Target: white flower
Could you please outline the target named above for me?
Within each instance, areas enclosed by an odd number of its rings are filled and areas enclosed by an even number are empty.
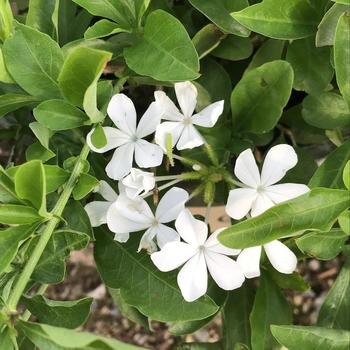
[[[185,203],[189,196],[187,192],[180,188],[174,187],[167,191],[161,199],[154,214],[145,200],[140,197],[132,199],[124,194],[120,194],[117,201],[110,206],[107,213],[107,225],[112,232],[134,232],[146,230],[141,239],[139,250],[143,248],[152,251],[156,250],[156,246],[152,239],[156,238],[158,246],[161,248],[167,243],[173,241],[180,240],[178,233],[173,229],[164,225],[176,219],[179,214],[184,208]]]
[[[136,127],[136,111],[133,103],[130,98],[123,94],[118,94],[113,96],[109,103],[107,111],[109,116],[117,127],[103,127],[107,140],[107,144],[101,148],[96,148],[91,141],[91,137],[93,130],[87,135],[87,142],[90,148],[95,152],[102,153],[115,149],[113,156],[106,168],[107,175],[112,179],[119,180],[129,173],[135,156],[135,161],[138,166],[142,168],[147,168],[160,165],[163,157],[163,153],[160,147],[143,139],[145,137],[153,133],[160,121],[160,110],[155,102],[151,103]]]
[[[290,183],[274,185],[283,178],[287,171],[292,168],[297,164],[297,155],[291,146],[285,144],[281,144],[271,148],[267,154],[260,174],[252,152],[249,148],[239,155],[236,162],[234,172],[237,177],[246,187],[231,190],[226,207],[226,211],[228,215],[235,219],[241,219],[251,211],[251,215],[254,217],[259,215],[276,204],[299,196],[309,191],[307,185]],[[297,258],[291,250],[281,242],[276,240],[263,245],[268,258],[275,269],[282,273],[289,274],[295,270],[297,262]],[[261,252],[261,246],[244,249],[236,260],[241,266],[247,278],[252,278],[260,275],[260,271],[259,264]]]
[[[127,195],[131,198],[135,198],[139,195],[146,194],[155,187],[155,181],[154,174],[150,172],[145,172],[135,168],[132,168],[129,175],[126,176],[122,181],[122,182],[125,187],[125,191]]]
[[[213,127],[222,113],[223,112],[224,102],[223,100],[211,104],[198,113],[193,115],[197,102],[197,88],[190,82],[183,82],[179,83],[175,83],[175,90],[178,102],[181,109],[181,113],[168,96],[163,92],[159,91],[155,92],[155,98],[157,103],[162,111],[162,119],[170,120],[157,126],[155,137],[156,142],[165,150],[166,140],[166,135],[171,133],[172,139],[172,146],[176,145],[178,150],[194,148],[204,144],[204,140],[194,125],[205,127]]]
[[[228,248],[219,243],[217,236],[222,229],[217,230],[208,237],[208,228],[205,223],[194,218],[186,208],[179,215],[175,223],[176,228],[184,242],[171,242],[167,244],[158,252],[153,253],[150,258],[160,271],[167,272],[176,269],[183,265],[177,277],[177,281],[184,299],[189,302],[194,301],[206,293],[208,281],[208,269],[210,274],[219,287],[225,290],[232,290],[240,287],[244,281],[244,275],[239,266],[234,260],[228,257],[230,255],[236,255],[241,251]]]
[[[101,180],[98,187],[93,192],[98,193],[106,200],[104,201],[94,201],[87,204],[84,208],[89,218],[92,227],[97,227],[107,223],[107,212],[109,208],[117,199],[118,195],[110,185],[105,181]],[[115,239],[119,241],[124,242],[129,238],[129,235],[124,233],[115,233]],[[119,183],[119,189],[120,193],[123,192],[122,186]]]

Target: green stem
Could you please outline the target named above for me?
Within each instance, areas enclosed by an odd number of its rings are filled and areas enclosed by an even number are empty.
[[[90,150],[87,144],[85,144],[70,176],[63,190],[63,191],[51,213],[51,217],[48,222],[44,230],[41,234],[39,240],[22,271],[13,289],[8,301],[8,307],[11,312],[16,312],[17,305],[36,266],[53,232],[60,221],[60,218],[67,203],[76,184],[78,179],[84,169],[83,161],[86,160]]]
[[[162,176],[156,176],[154,177],[155,181],[159,182],[160,181],[167,181],[177,179],[182,179],[181,175],[166,175]]]

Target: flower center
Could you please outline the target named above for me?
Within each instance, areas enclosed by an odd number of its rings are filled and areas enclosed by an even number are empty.
[[[192,118],[190,117],[185,117],[183,120],[183,124],[185,125],[189,125],[192,124]]]
[[[259,185],[256,189],[256,190],[258,193],[262,193],[266,190],[265,189],[263,186]]]
[[[152,227],[158,226],[159,224],[159,222],[155,217],[152,223]]]
[[[136,134],[131,136],[131,141],[133,142],[137,142],[139,139],[137,135]]]

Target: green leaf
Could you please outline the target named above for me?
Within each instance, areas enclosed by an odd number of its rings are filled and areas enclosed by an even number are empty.
[[[0,204],[0,223],[3,224],[14,225],[12,224],[21,225],[31,224],[43,219],[38,213],[36,209],[22,205],[6,204]]]
[[[124,49],[124,55],[127,65],[138,74],[149,76],[157,80],[174,81],[195,80],[199,75],[199,62],[197,53],[185,29],[179,20],[166,12],[161,10],[156,10],[147,17],[143,37],[135,45]],[[161,25],[162,30],[159,30]]]
[[[54,327],[49,325],[20,321],[19,320],[18,325],[19,330],[35,344],[38,348],[42,349],[65,350],[71,350],[74,343],[74,350],[141,350],[142,348],[127,344],[125,344],[119,341],[94,335],[95,334],[84,332],[78,332],[64,328]]]
[[[220,242],[229,247],[236,248],[245,248],[264,244],[279,238],[292,236],[306,230],[315,230],[326,231],[330,229],[340,213],[349,207],[349,196],[348,191],[323,188],[316,188],[297,198],[282,203],[275,206],[258,216],[236,224],[226,229],[219,234],[218,238]]]
[[[334,46],[334,59],[336,75],[337,82],[339,89],[343,96],[350,109],[350,66],[348,58],[350,57],[350,17],[348,13],[344,13],[339,19],[336,29],[335,39]]]
[[[40,160],[43,162],[45,162],[55,157],[55,153],[41,145],[40,142],[35,142],[27,148],[26,153],[26,160],[29,161],[36,160]]]
[[[104,115],[97,109],[97,82],[107,63],[112,57],[111,53],[86,47],[78,47],[70,53],[65,61],[59,77],[59,85],[65,97],[73,104],[79,107],[83,107],[90,119],[93,123],[98,122],[104,119]]]
[[[8,203],[15,204],[20,202],[16,194],[13,180],[9,177],[5,170],[0,165],[0,202],[3,203]]]
[[[54,192],[60,187],[68,180],[70,173],[68,172],[56,165],[44,165],[45,177],[46,177],[47,189],[46,188],[47,193],[51,193]]]
[[[350,210],[345,210],[338,218],[338,222],[340,227],[346,234],[350,235]]]
[[[314,38],[312,37],[294,41],[289,45],[287,52],[286,59],[291,65],[294,71],[294,79],[293,88],[297,90],[301,90],[311,94],[318,94],[327,88],[333,77],[334,72],[329,60],[330,54],[330,48],[316,48],[315,45]]]
[[[278,60],[265,64],[246,73],[234,88],[231,97],[231,104],[234,129],[241,131],[249,132],[264,133],[270,130],[275,126],[282,114],[282,111],[289,99],[291,92],[293,80],[293,70],[288,62]]]
[[[350,5],[350,1],[348,0],[331,0],[334,1],[336,3],[347,5]]]
[[[16,192],[19,198],[31,202],[41,215],[45,215],[46,211],[46,180],[44,168],[42,162],[39,160],[32,160],[32,161],[25,163],[20,166],[16,172],[14,180]]]
[[[302,0],[280,0],[276,2],[276,0],[264,0],[263,2],[250,6],[239,12],[232,13],[232,16],[241,24],[251,30],[258,33],[272,38],[284,40],[294,39],[298,39],[310,36],[316,32],[319,21],[319,14],[308,1]]]
[[[9,0],[1,0],[0,3],[0,41],[5,41],[10,35],[12,31],[13,16]]]
[[[37,98],[32,96],[26,95],[22,95],[18,94],[8,93],[9,94],[4,94],[0,96],[0,117],[2,117],[11,112],[18,110],[18,109],[26,106],[30,107],[39,102],[41,101]]]
[[[52,135],[51,131],[47,128],[41,124],[37,122],[33,122],[28,125],[42,146],[49,150],[49,140]]]
[[[103,37],[119,33],[124,32],[127,30],[120,28],[120,26],[119,25],[115,23],[105,19],[102,19],[94,24],[94,25],[88,28],[84,35],[85,39],[94,39]]]
[[[343,170],[343,173],[342,178],[345,186],[349,191],[350,189],[350,159],[346,164]]]
[[[63,100],[48,100],[39,104],[33,111],[35,117],[37,121],[46,127],[51,130],[67,130],[79,127],[90,123],[89,119],[84,112],[83,112],[78,108],[67,102]]]
[[[271,331],[273,335],[278,341],[282,345],[286,347],[290,350],[313,350],[317,348],[317,350],[348,350],[350,341],[350,332],[319,327],[295,326],[279,326],[271,325]]]
[[[20,244],[24,241],[31,236],[34,230],[33,226],[19,226],[15,227],[12,227],[5,229],[0,230],[0,275],[6,270],[12,261],[15,257],[18,251]]]
[[[278,287],[267,274],[263,274],[260,280],[260,285],[256,294],[252,311],[250,315],[251,335],[251,341],[252,349],[267,350],[275,349],[276,341],[274,340],[270,331],[270,326],[273,324],[287,324],[292,322],[292,311],[290,306]]]
[[[308,184],[310,188],[320,187],[339,188],[344,188],[344,185],[342,177],[343,171],[347,162],[350,157],[350,140],[348,140],[339,147],[329,154],[326,159],[319,167],[313,176]]]
[[[320,260],[329,260],[335,258],[342,250],[347,239],[349,235],[348,235],[339,229],[334,229],[327,232],[315,232],[309,233],[297,239],[296,243],[299,249],[305,253],[316,258]]]
[[[12,339],[9,328],[3,327],[0,332],[0,348],[3,350],[13,350],[15,349],[13,344]]]
[[[254,290],[251,284],[247,280],[243,286],[238,289],[229,292],[228,299],[223,310],[223,350],[229,350],[233,348],[237,342],[241,342],[250,346],[251,332],[250,333],[249,315],[253,307],[254,295]]]
[[[32,279],[38,282],[48,284],[60,283],[64,278],[65,274],[65,260],[73,250],[80,250],[86,247],[89,241],[89,236],[81,232],[62,229],[64,230],[57,230],[51,237],[32,275]],[[27,256],[30,256],[40,237],[36,236],[31,242],[27,252]]]
[[[207,343],[197,343],[191,342],[193,343],[186,343],[181,345],[177,347],[177,350],[222,350],[221,342]],[[245,348],[241,350],[248,350]],[[236,349],[237,348],[233,349],[236,350]],[[240,350],[242,349],[237,349]]]
[[[79,178],[78,182],[74,188],[72,193],[75,200],[80,200],[86,196],[92,191],[99,185],[99,180],[94,177],[88,174],[83,173]]]
[[[298,272],[294,272],[291,274],[284,274],[279,272],[275,269],[270,266],[268,266],[268,274],[280,288],[287,289],[304,292],[310,289],[310,286],[303,278]]]
[[[8,83],[9,84],[14,83],[13,79],[11,77],[8,72],[6,67],[5,64],[2,51],[2,47],[0,44],[0,82]]]
[[[212,53],[212,55],[221,58],[228,60],[235,61],[242,60],[248,58],[252,54],[253,50],[253,46],[249,38],[243,38],[238,36],[232,35],[228,35]]]
[[[224,32],[234,34],[240,36],[247,37],[250,35],[250,31],[243,26],[238,23],[231,15],[232,12],[238,11],[243,9],[248,6],[248,1],[244,0],[235,1],[215,0],[188,0],[197,10],[201,12]]]
[[[32,314],[36,316],[39,322],[53,326],[62,327],[73,329],[78,327],[85,323],[89,315],[91,306],[93,299],[91,298],[85,298],[73,301],[58,301],[50,300],[41,295],[36,295],[32,297],[22,297],[21,301],[24,305]]]
[[[60,98],[61,94],[58,86],[57,79],[63,63],[63,55],[57,43],[48,36],[29,27],[21,24],[17,24],[14,35],[7,39],[3,47],[3,53],[6,66],[13,79],[28,93],[36,97],[44,99],[49,99]]]
[[[107,139],[102,126],[100,125],[102,124],[98,124],[91,135],[91,141],[94,146],[98,148],[100,148],[104,147],[107,143]]]
[[[137,253],[137,248],[139,243],[140,235],[134,234],[125,245],[115,241],[111,235],[97,228],[96,233],[97,241],[95,245],[94,254],[98,270],[104,282],[108,287],[115,288],[120,288],[122,297],[128,304],[136,307],[145,315],[155,320],[167,322],[186,321],[204,319],[217,312],[218,307],[210,297],[206,295],[194,302],[189,303],[184,300],[178,287],[176,281],[177,272],[167,273],[160,272],[153,264],[148,255],[144,252]]]
[[[333,129],[339,127],[345,127],[348,123],[350,116],[350,111],[349,107],[342,97],[342,96],[332,92],[324,92],[317,95],[309,95],[303,100],[303,104],[302,115],[305,121],[309,124],[316,127],[326,129]]]
[[[323,327],[350,330],[350,264],[349,259],[344,265],[339,274],[335,282],[332,286],[327,295],[323,303],[319,312],[317,324]]]

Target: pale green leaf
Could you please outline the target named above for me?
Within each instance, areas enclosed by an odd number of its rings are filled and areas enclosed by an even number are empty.
[[[35,104],[36,104],[41,101],[37,98],[29,95],[22,95],[18,94],[8,93],[9,94],[4,94],[0,96],[0,117],[2,117],[11,112],[18,110],[18,109],[26,106],[31,107]]]

